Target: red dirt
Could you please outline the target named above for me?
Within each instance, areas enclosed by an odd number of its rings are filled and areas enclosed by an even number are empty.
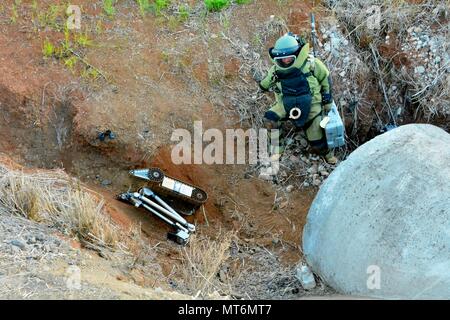
[[[176,246],[166,242],[167,227],[163,222],[147,213],[115,199],[115,195],[141,183],[128,176],[128,169],[149,166],[157,166],[163,169],[167,174],[202,187],[209,193],[210,199],[204,207],[207,221],[202,209],[188,219],[200,225],[200,233],[214,237],[219,229],[238,230],[241,237],[279,253],[286,263],[296,263],[300,255],[298,247],[307,211],[314,195],[314,191],[296,192],[281,195],[274,185],[252,178],[244,179],[245,166],[173,165],[170,159],[170,137],[174,128],[189,128],[194,120],[202,120],[205,128],[226,129],[237,120],[225,117],[221,106],[213,103],[211,98],[217,95],[212,82],[210,55],[223,62],[223,76],[227,81],[241,83],[238,74],[241,63],[230,50],[222,50],[226,44],[219,41],[209,44],[200,39],[191,40],[184,35],[173,35],[161,31],[153,19],[128,19],[117,15],[114,22],[103,21],[104,32],[94,36],[95,47],[86,49],[86,59],[107,74],[111,82],[88,83],[66,69],[60,61],[42,58],[42,43],[45,38],[54,40],[62,36],[45,30],[18,32],[20,26],[29,26],[29,21],[20,19],[17,25],[0,24],[0,104],[2,112],[0,119],[0,151],[23,165],[40,168],[63,168],[71,175],[78,177],[90,188],[102,196],[107,204],[107,210],[118,224],[126,228],[139,223],[151,244],[162,243],[163,252],[159,261],[168,275],[179,254]],[[265,2],[243,6],[233,13],[232,28],[238,26],[243,41],[251,42],[253,38],[254,22],[247,17],[266,22],[271,14],[288,15],[288,23],[296,32],[308,28],[307,5],[297,2],[291,7],[281,7],[275,3]],[[103,142],[96,139],[98,131],[110,129],[117,135],[116,140]],[[92,14],[101,10],[90,1],[74,1],[83,5],[85,12]],[[127,36],[113,35],[107,31],[119,26],[128,27],[131,31]],[[67,130],[67,136],[62,145],[57,144],[57,128]],[[276,191],[283,197],[280,209],[272,210]],[[222,29],[221,23],[209,21],[210,31],[219,33]],[[111,185],[103,186],[102,181],[110,180]]]

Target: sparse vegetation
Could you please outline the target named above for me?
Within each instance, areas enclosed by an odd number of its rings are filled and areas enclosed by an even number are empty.
[[[14,24],[16,23],[19,16],[18,11],[18,6],[19,8],[21,4],[21,0],[15,0],[13,4],[12,3],[11,14],[10,21],[13,25]]]
[[[170,2],[170,0],[155,0],[155,1],[152,7],[156,15],[159,15],[163,9],[165,9],[169,6]]]
[[[41,28],[49,27],[55,30],[60,31],[64,29],[64,23],[65,19],[63,19],[64,15],[64,6],[58,5],[50,5],[46,11],[39,12],[37,4],[32,6],[36,9],[37,18],[38,26]]]
[[[78,237],[79,240],[88,245],[112,247],[116,247],[122,239],[123,234],[106,213],[103,200],[87,190],[77,181],[69,179],[63,172],[48,172],[28,173],[12,170],[0,164],[0,205],[12,213],[37,221],[49,223],[65,234]]]
[[[43,54],[45,58],[48,58],[53,56],[55,52],[55,48],[53,44],[47,39],[44,41],[43,48]]]
[[[183,267],[182,271],[185,284],[196,296],[206,297],[214,292],[219,292],[224,285],[216,278],[222,264],[229,258],[229,251],[234,234],[222,232],[217,238],[221,240],[213,240],[206,237],[202,238],[196,237],[192,237],[189,247],[183,248]]]
[[[230,0],[204,0],[205,5],[207,10],[210,11],[219,11],[229,6],[230,4]]]
[[[75,38],[75,42],[76,42],[78,46],[85,48],[91,46],[92,46],[92,41],[89,37],[87,33],[79,33],[81,34],[76,34],[74,38]]]
[[[136,0],[137,4],[139,5],[139,9],[142,16],[146,16],[144,15],[149,11],[151,7],[149,1],[150,0]]]
[[[180,22],[184,22],[188,20],[190,15],[190,7],[187,5],[183,4],[178,7],[178,17],[180,21]]]
[[[64,60],[64,63],[67,68],[73,72],[74,70],[74,68],[78,60],[78,58],[74,56],[72,56]]]
[[[103,9],[105,13],[106,13],[108,17],[111,17],[115,15],[116,14],[116,10],[114,6],[115,2],[115,0],[103,0]]]

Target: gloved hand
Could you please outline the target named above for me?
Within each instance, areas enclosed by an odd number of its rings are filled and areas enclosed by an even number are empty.
[[[255,68],[253,66],[251,70],[252,76],[252,78],[258,83],[260,83],[263,79],[264,78],[261,72]]]
[[[330,93],[322,93],[322,105],[324,110],[326,114],[330,111],[332,107],[333,101],[332,97]]]

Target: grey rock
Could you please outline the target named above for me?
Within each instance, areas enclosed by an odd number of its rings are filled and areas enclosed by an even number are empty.
[[[329,175],[330,174],[326,171],[320,171],[320,175],[324,177],[328,177]]]
[[[419,74],[423,74],[425,71],[425,67],[423,66],[418,66],[415,68],[415,72]]]
[[[398,127],[371,140],[358,148],[334,170],[322,185],[309,211],[303,233],[303,250],[307,263],[327,284],[344,294],[382,298],[419,299],[450,299],[450,203],[449,193],[450,187],[450,135],[439,127],[423,124],[411,124]],[[379,286],[373,281],[378,273],[380,281]],[[376,168],[372,166],[373,160],[377,163]]]
[[[27,243],[30,244],[35,244],[36,242],[36,238],[33,236],[31,236],[27,238]]]
[[[220,280],[222,283],[226,283],[227,281],[227,279],[226,274],[224,270],[220,270],[219,272],[219,276]]]
[[[24,242],[20,240],[14,239],[15,240],[11,240],[10,243],[13,246],[20,248],[21,250],[25,250],[26,248],[26,244]]]
[[[36,242],[37,241],[41,241],[41,242],[45,240],[45,235],[43,233],[39,233],[35,235]]]
[[[286,187],[286,191],[289,193],[293,191],[295,187],[292,185],[290,185]]]
[[[101,182],[102,186],[107,186],[111,185],[112,182],[110,180],[106,179]]]
[[[259,174],[259,179],[261,179],[267,181],[272,181],[273,179],[273,175],[268,174],[268,173],[263,172]]]
[[[312,174],[316,174],[318,171],[318,167],[315,163],[314,165],[310,167],[307,171],[307,173]]]

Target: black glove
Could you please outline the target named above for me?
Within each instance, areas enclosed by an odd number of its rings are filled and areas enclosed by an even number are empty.
[[[322,93],[322,106],[324,107],[324,111],[328,114],[329,111],[331,110],[332,106],[333,99],[331,94],[329,93]]]
[[[326,105],[332,103],[333,99],[332,100],[332,95],[329,93],[322,93],[322,105]]]

